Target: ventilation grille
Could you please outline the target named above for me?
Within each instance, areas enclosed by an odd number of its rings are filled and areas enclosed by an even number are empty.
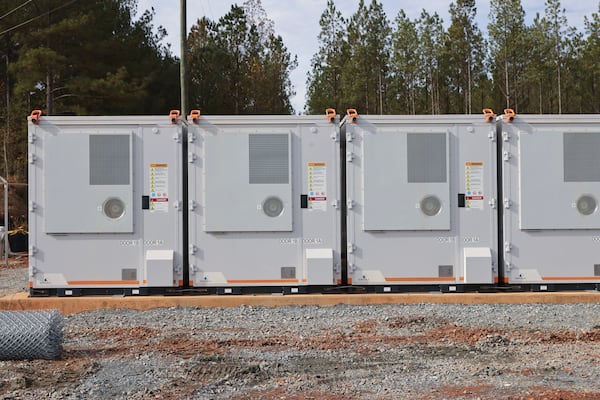
[[[122,280],[127,281],[137,280],[137,269],[133,268],[122,268],[121,272],[122,274]]]
[[[90,185],[130,185],[130,139],[129,135],[90,135],[89,140],[90,180]]]
[[[453,265],[439,265],[438,268],[438,275],[440,278],[445,277],[452,277],[454,276],[453,271]]]
[[[600,264],[594,264],[594,276],[600,276]]]
[[[249,184],[289,184],[289,136],[286,134],[249,134]]]
[[[407,134],[407,161],[408,183],[434,183],[447,181],[446,162],[446,134],[427,133],[429,134]]]
[[[281,279],[296,279],[296,268],[294,267],[281,267]]]
[[[564,182],[600,182],[600,133],[563,133],[563,140],[564,164]]]

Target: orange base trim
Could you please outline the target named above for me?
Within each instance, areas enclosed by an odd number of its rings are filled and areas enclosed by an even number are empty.
[[[442,278],[438,277],[393,277],[387,278],[387,277],[384,279],[388,282],[412,282],[416,281],[437,282],[455,282],[457,278],[453,277]]]
[[[141,281],[135,280],[94,280],[86,281],[83,280],[79,281],[67,281],[68,285],[76,286],[79,285],[139,285]]]
[[[263,280],[257,279],[255,280],[227,280],[227,283],[232,284],[256,284],[263,283],[267,284],[280,283],[297,283],[301,282],[297,279],[281,279]]]
[[[590,281],[588,280],[595,281],[599,281],[600,283],[600,276],[595,276],[591,277],[587,276],[577,277],[567,276],[569,277],[542,277],[543,282],[544,281],[558,281],[563,280],[574,281],[583,280]]]

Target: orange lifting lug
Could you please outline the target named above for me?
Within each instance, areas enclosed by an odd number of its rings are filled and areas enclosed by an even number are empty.
[[[358,114],[356,110],[357,109],[347,109],[347,115],[351,122],[356,123],[356,122],[358,118]]]
[[[504,109],[504,113],[507,121],[512,123],[516,115],[513,109]]]
[[[493,122],[495,115],[492,109],[490,108],[486,108],[482,110],[482,111],[484,115],[486,123],[487,122]]]
[[[177,124],[180,115],[180,111],[178,110],[171,110],[169,116],[170,119],[172,124]]]
[[[39,124],[40,118],[41,120],[42,111],[40,110],[33,110],[30,115],[30,121],[34,124]]]
[[[201,113],[200,110],[191,110],[189,118],[190,118],[193,124],[199,124],[200,117]]]
[[[335,123],[336,118],[337,114],[336,115],[336,110],[332,108],[327,108],[326,111],[326,116],[330,123]]]

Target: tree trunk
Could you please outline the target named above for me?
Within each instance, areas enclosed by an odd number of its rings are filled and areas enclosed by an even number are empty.
[[[47,115],[53,115],[54,111],[53,110],[53,83],[52,74],[50,69],[48,69],[46,79],[46,111]]]

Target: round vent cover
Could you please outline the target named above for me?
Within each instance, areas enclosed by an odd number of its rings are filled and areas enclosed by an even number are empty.
[[[265,214],[270,217],[277,217],[282,214],[284,208],[284,204],[280,198],[273,196],[266,198],[263,202],[262,207]]]
[[[420,208],[423,213],[428,216],[435,216],[440,212],[441,208],[441,203],[439,199],[435,196],[427,196],[421,200],[420,204]]]
[[[577,201],[576,205],[577,209],[581,214],[585,215],[589,215],[595,212],[597,208],[597,204],[596,200],[593,196],[589,195],[582,195]]]
[[[119,219],[124,215],[125,211],[125,203],[121,199],[117,198],[108,198],[103,205],[103,211],[106,216],[112,219]]]

